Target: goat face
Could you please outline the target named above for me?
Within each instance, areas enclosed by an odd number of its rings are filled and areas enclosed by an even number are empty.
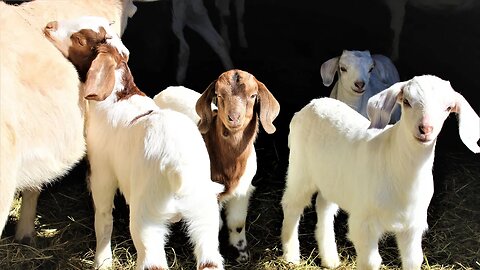
[[[459,122],[459,131],[460,137],[466,146],[475,153],[480,152],[480,148],[477,144],[480,134],[480,122],[477,114],[461,94],[460,94],[453,89],[449,82],[432,75],[425,75],[421,76],[417,76],[408,81],[396,83],[389,88],[371,97],[368,103],[368,112],[372,127],[382,128],[386,125],[387,121],[376,121],[379,119],[386,118],[377,116],[383,114],[389,115],[393,110],[395,103],[400,103],[402,110],[402,115],[398,124],[402,126],[401,130],[411,134],[410,137],[415,140],[424,145],[432,145],[436,140],[443,126],[445,120],[452,112],[457,114]]]
[[[366,85],[369,83],[371,73],[374,67],[374,62],[371,56],[369,51],[344,51],[340,57],[338,62],[339,82],[344,89],[351,89],[352,93],[356,95],[361,95],[365,90]]]
[[[218,112],[217,115],[225,127],[231,131],[235,131],[242,128],[250,122],[254,114],[254,106],[257,100],[258,92],[258,88],[257,83],[253,80],[253,76],[247,73],[235,71],[229,71],[220,76],[216,83],[215,90],[215,94],[217,101]]]
[[[278,102],[264,84],[249,73],[238,69],[234,69],[222,73],[219,77],[208,86],[196,103],[196,111],[201,119],[198,125],[201,133],[207,133],[212,122],[215,114],[224,126],[232,132],[240,131],[248,125],[258,112],[261,124],[267,133],[272,134],[276,129],[272,122],[279,115],[280,106]],[[218,107],[218,111],[212,112],[211,105],[212,101]]]

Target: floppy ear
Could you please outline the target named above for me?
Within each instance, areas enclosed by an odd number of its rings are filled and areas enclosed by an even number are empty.
[[[338,65],[339,57],[335,57],[328,60],[321,65],[320,73],[323,81],[323,84],[328,87],[332,84],[335,74],[338,68]]]
[[[371,123],[369,128],[383,128],[389,123],[391,114],[395,106],[398,99],[403,92],[403,88],[407,82],[399,82],[394,84],[390,87],[384,90],[369,98],[367,108],[367,114],[369,119]]]
[[[106,99],[112,92],[115,84],[115,72],[116,62],[113,57],[113,56],[108,53],[99,53],[92,63],[87,73],[85,85],[84,84],[85,99],[90,100],[102,101]]]
[[[260,105],[260,121],[262,125],[264,130],[269,134],[275,133],[276,129],[273,123],[274,119],[278,116],[280,110],[280,106],[278,102],[264,84],[255,78],[258,86],[258,97]]]
[[[201,118],[198,124],[199,129],[202,134],[208,132],[210,125],[213,120],[213,114],[211,106],[212,100],[215,96],[215,87],[217,80],[214,80],[207,88],[202,94],[198,100],[197,100],[195,108],[197,113]]]
[[[480,138],[480,121],[479,117],[470,105],[462,95],[455,91],[455,106],[452,111],[453,112],[457,113],[459,129],[459,134],[462,141],[472,152],[476,153],[480,153],[480,148],[477,143]]]
[[[393,62],[387,57],[383,55],[379,54],[375,54],[371,56],[374,61],[375,65],[375,66],[373,70],[373,74],[375,74],[382,82],[386,84],[391,85],[399,81],[400,79],[398,72]]]

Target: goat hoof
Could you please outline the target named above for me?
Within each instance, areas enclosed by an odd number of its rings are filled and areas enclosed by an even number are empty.
[[[248,262],[249,258],[249,255],[247,251],[239,251],[239,255],[236,260],[239,263],[244,263]]]
[[[32,245],[33,243],[33,238],[29,236],[26,236],[20,239],[16,239],[15,242],[25,245]]]

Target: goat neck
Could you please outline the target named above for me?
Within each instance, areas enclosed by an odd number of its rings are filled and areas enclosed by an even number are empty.
[[[211,162],[211,168],[212,180],[225,185],[225,191],[219,197],[230,194],[234,191],[245,171],[247,158],[251,155],[258,130],[258,117],[255,113],[253,117],[244,129],[233,132],[229,130],[215,117],[208,132],[203,135],[209,154]]]

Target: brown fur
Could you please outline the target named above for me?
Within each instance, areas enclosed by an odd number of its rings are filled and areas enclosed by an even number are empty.
[[[207,268],[217,268],[219,267],[215,264],[210,262],[204,262],[206,263],[201,263],[203,264],[199,265],[198,270],[203,270]]]
[[[244,71],[238,70],[230,70],[220,75],[218,79],[211,83],[199,99],[196,105],[196,110],[201,118],[198,126],[204,138],[211,160],[211,166],[212,180],[225,185],[225,190],[220,197],[232,193],[238,185],[240,178],[245,173],[246,162],[251,153],[259,129],[258,124],[259,117],[265,130],[269,133],[276,131],[272,123],[279,112],[279,104],[265,86],[252,75]],[[210,104],[215,98],[217,101],[218,111],[212,111]]]

